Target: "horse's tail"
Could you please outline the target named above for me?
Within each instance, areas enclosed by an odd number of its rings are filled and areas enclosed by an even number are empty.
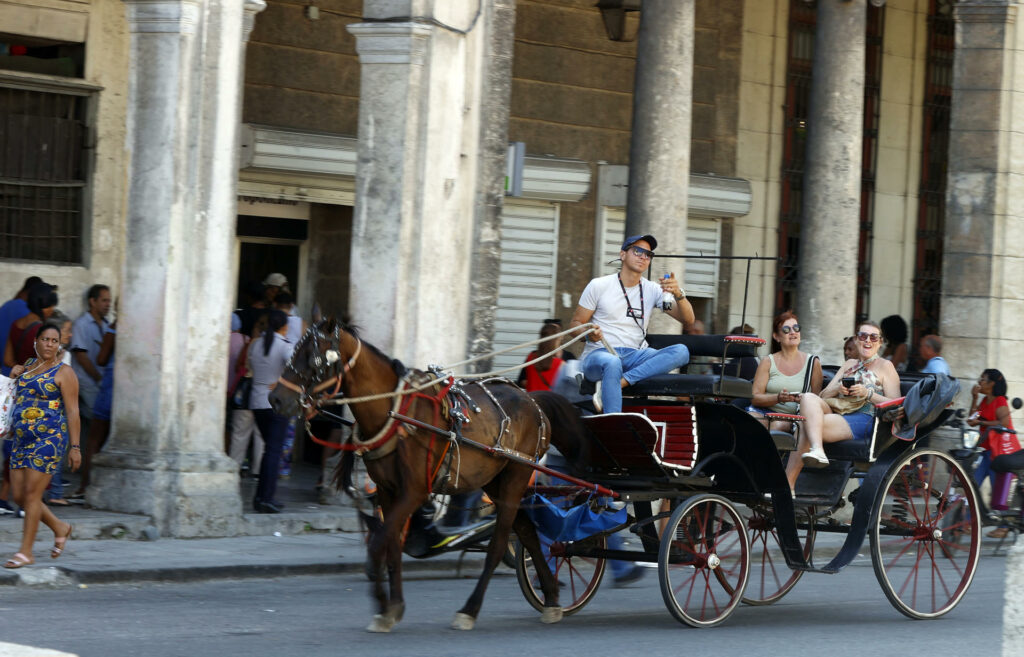
[[[591,432],[582,420],[582,415],[579,409],[563,396],[550,391],[537,391],[528,393],[548,418],[551,429],[551,442],[567,460],[571,464],[583,461],[590,443]]]

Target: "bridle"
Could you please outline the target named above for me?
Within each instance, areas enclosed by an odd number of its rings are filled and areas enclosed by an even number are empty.
[[[356,337],[356,348],[353,354],[344,365],[339,368],[337,364],[340,359],[340,327],[336,324],[333,333],[329,335],[321,331],[316,325],[310,327],[299,341],[300,346],[311,340],[312,355],[309,364],[312,370],[304,375],[295,366],[294,361],[298,348],[285,365],[304,385],[287,380],[282,376],[278,379],[278,384],[297,393],[299,397],[299,404],[303,409],[307,419],[318,412],[320,401],[339,396],[344,376],[351,371],[361,353],[362,342]],[[322,351],[320,347],[321,341],[327,341],[327,348]],[[313,381],[320,381],[307,390],[307,385]],[[333,390],[323,395],[333,385]],[[337,372],[331,377],[331,369]]]

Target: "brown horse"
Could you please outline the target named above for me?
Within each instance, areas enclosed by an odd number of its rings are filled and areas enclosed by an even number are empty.
[[[378,501],[383,512],[383,522],[372,528],[367,550],[374,572],[380,573],[386,564],[390,588],[386,592],[382,577],[376,577],[372,587],[379,608],[367,630],[386,633],[400,620],[404,611],[401,571],[403,535],[411,514],[426,502],[431,492],[453,494],[483,488],[496,506],[498,516],[481,575],[469,599],[454,617],[453,629],[473,629],[490,577],[500,560],[512,527],[536,564],[545,563],[535,527],[519,507],[533,471],[530,467],[390,418],[391,410],[444,430],[456,430],[467,440],[539,459],[547,449],[550,430],[545,415],[524,391],[504,379],[476,380],[454,386],[454,395],[445,394],[452,381],[434,384],[418,391],[412,390],[436,377],[417,371],[406,372],[404,367],[358,337],[353,328],[330,319],[315,323],[299,342],[281,380],[269,397],[277,413],[287,415],[313,411],[318,399],[334,394],[353,399],[383,393],[400,392],[402,396],[352,403],[350,407],[362,439],[360,445],[367,471],[377,486]],[[538,569],[546,605],[541,620],[550,624],[561,619],[556,580],[547,569]]]

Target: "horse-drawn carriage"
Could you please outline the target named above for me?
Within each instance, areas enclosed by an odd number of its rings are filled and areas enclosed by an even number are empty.
[[[475,621],[490,574],[499,561],[512,524],[523,546],[517,557],[518,579],[528,601],[551,623],[582,608],[596,594],[607,558],[657,563],[662,597],[673,616],[690,626],[712,626],[725,620],[740,603],[767,604],[782,598],[805,572],[835,573],[851,562],[868,536],[875,573],[887,597],[898,610],[913,618],[933,618],[947,613],[961,600],[973,578],[980,551],[980,523],[976,495],[963,468],[943,450],[929,447],[929,433],[945,419],[945,411],[917,430],[915,441],[898,440],[891,431],[901,400],[879,407],[870,439],[827,445],[828,468],[803,471],[792,496],[784,471],[784,459],[797,445],[792,435],[771,432],[733,401],[751,397],[751,384],[720,369],[718,374],[658,376],[625,389],[623,413],[583,417],[563,397],[539,392],[530,397],[505,380],[456,381],[420,373],[413,376],[334,322],[315,325],[297,348],[290,367],[271,400],[283,413],[316,406],[318,393],[331,389],[347,397],[365,439],[360,443],[370,476],[376,481],[385,519],[370,539],[369,552],[377,569],[387,566],[392,582],[387,593],[380,576],[374,584],[379,610],[369,630],[388,631],[402,616],[400,539],[407,517],[433,492],[461,492],[482,486],[496,503],[498,521],[481,580],[452,626],[469,630]],[[633,514],[611,528],[542,546],[533,525],[519,506],[530,479],[549,438],[569,461],[573,485],[546,490],[576,503],[599,506],[612,497],[632,504]],[[764,341],[752,336],[651,336],[647,339],[655,347],[682,341],[694,356],[753,356]],[[845,542],[827,564],[815,560],[815,536],[824,532],[845,534]],[[625,528],[637,535],[640,550],[609,550],[606,537]],[[840,522],[834,513],[853,498],[852,520]],[[653,505],[661,499],[671,500],[671,510],[660,514]],[[855,494],[847,496],[848,481],[861,480]]]

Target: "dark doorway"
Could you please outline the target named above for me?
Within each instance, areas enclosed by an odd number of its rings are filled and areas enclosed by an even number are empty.
[[[288,280],[290,290],[294,293],[298,288],[299,254],[300,246],[293,244],[277,244],[250,242],[242,241],[241,247],[237,285],[238,293],[236,308],[247,304],[246,291],[248,286],[253,283],[260,284],[270,273],[282,273]]]

